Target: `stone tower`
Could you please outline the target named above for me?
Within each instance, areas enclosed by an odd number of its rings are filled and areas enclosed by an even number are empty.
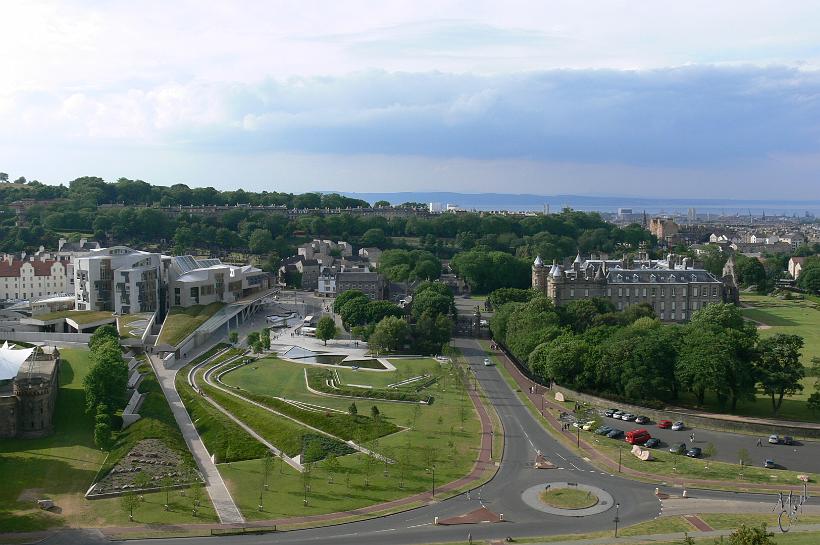
[[[542,293],[546,293],[547,285],[547,278],[548,270],[544,265],[543,261],[539,254],[534,261],[532,267],[532,288]]]
[[[724,286],[723,293],[723,298],[725,302],[730,302],[736,305],[740,305],[739,294],[739,289],[737,280],[735,259],[733,254],[731,254],[723,268],[722,275],[722,281]]]

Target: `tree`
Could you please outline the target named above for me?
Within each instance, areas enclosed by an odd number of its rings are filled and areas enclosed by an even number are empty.
[[[777,414],[782,404],[784,396],[791,395],[803,390],[801,380],[805,375],[805,370],[800,360],[800,352],[804,344],[803,338],[796,335],[778,334],[762,340],[758,343],[759,355],[756,367],[761,387],[765,393],[769,395],[771,399],[773,414]]]
[[[815,265],[802,270],[798,278],[798,285],[811,293],[820,293],[820,265]]]
[[[138,490],[144,490],[148,488],[151,483],[151,478],[146,471],[140,471],[134,476],[133,483],[137,491]],[[142,498],[141,496],[141,501],[145,501]]]
[[[270,231],[266,229],[256,229],[251,234],[249,238],[248,246],[251,252],[255,254],[269,254],[275,247],[273,238]]]
[[[94,442],[96,446],[102,450],[107,451],[111,449],[113,443],[112,438],[112,432],[110,424],[106,423],[96,423],[94,430]]]
[[[0,182],[5,183],[7,183],[9,179],[9,175],[8,174],[4,172],[0,172]]]
[[[259,332],[259,337],[263,350],[269,350],[271,346],[270,330],[266,328]]]
[[[97,328],[92,334],[88,344],[90,350],[93,350],[97,346],[107,340],[113,340],[118,343],[119,335],[116,326],[111,324],[107,324]]]
[[[768,531],[765,522],[759,527],[749,527],[744,524],[742,524],[729,535],[727,541],[727,545],[776,545],[776,542],[772,539],[774,534]]]
[[[739,268],[740,279],[743,284],[747,286],[756,285],[759,292],[766,292],[766,272],[762,263],[757,258],[750,258],[743,261]]]
[[[383,230],[379,228],[372,228],[365,231],[360,240],[361,246],[368,247],[374,247],[383,248],[385,245],[387,240]]]
[[[85,390],[87,411],[95,411],[98,405],[105,405],[112,410],[116,410],[124,404],[128,377],[128,368],[122,357],[122,353],[117,341],[109,338],[97,344],[90,354],[91,364],[89,371],[83,382]]]
[[[130,490],[122,494],[120,498],[120,506],[123,511],[129,515],[129,521],[133,522],[134,518],[134,512],[139,506],[140,502],[137,496],[134,491]]]
[[[337,457],[334,452],[329,452],[325,458],[324,466],[329,476],[328,482],[331,484],[333,483],[335,474],[339,468],[339,462]]]
[[[351,289],[343,292],[336,297],[334,301],[333,307],[334,313],[341,314],[343,306],[348,302],[354,299],[361,298],[368,299],[366,295],[362,291],[355,289]]]
[[[390,207],[391,205],[389,201],[383,200],[377,200],[373,205],[374,208],[383,208]]]
[[[358,410],[355,402],[352,402],[348,408],[348,413],[352,416],[356,416],[358,412]]]
[[[371,408],[371,417],[375,420],[379,420],[380,416],[380,412],[377,406],[373,405]]]
[[[228,339],[231,344],[235,345],[238,343],[239,335],[237,331],[235,330],[231,330],[228,335]]]
[[[197,516],[198,512],[203,496],[203,485],[199,480],[195,480],[189,487],[189,495],[191,502],[192,508],[192,512],[193,516]]]
[[[372,351],[377,352],[393,352],[397,351],[403,347],[409,335],[409,328],[407,322],[403,319],[392,316],[388,316],[378,323],[374,331],[369,337],[368,344]]]
[[[164,490],[166,500],[164,506],[164,510],[168,511],[170,508],[170,496],[173,489],[175,483],[173,479],[170,475],[166,474],[160,479],[159,483],[160,487]]]
[[[323,316],[319,321],[316,328],[316,337],[323,340],[325,346],[327,344],[327,340],[332,339],[337,335],[337,328],[334,319],[329,316]]]

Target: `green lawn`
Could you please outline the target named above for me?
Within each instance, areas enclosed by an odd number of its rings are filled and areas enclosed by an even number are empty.
[[[182,341],[224,306],[224,303],[218,302],[207,305],[198,305],[186,308],[178,307],[172,307],[162,327],[158,342],[164,344],[175,346]]]
[[[31,531],[58,526],[99,526],[127,524],[127,515],[120,510],[118,499],[85,500],[83,496],[97,474],[105,457],[93,444],[93,418],[85,414],[85,402],[82,381],[89,367],[88,350],[62,349],[61,386],[58,396],[54,422],[56,432],[49,437],[40,439],[5,439],[0,442],[0,517],[0,532],[19,531]],[[182,500],[176,500],[180,505],[172,512],[163,511],[164,494],[149,494],[138,510],[136,520],[145,523],[175,523],[216,520],[209,505],[203,509],[201,517],[194,519],[189,510],[181,505]],[[52,499],[60,509],[59,513],[44,512],[37,509],[34,500],[44,498]],[[129,428],[134,436],[141,433],[138,423]],[[154,413],[153,403],[146,403],[149,414]]]
[[[226,345],[218,345],[212,350],[196,359],[177,373],[175,381],[176,388],[207,450],[214,455],[218,461],[237,461],[262,457],[266,451],[265,447],[217,409],[190,388],[187,382],[187,375],[190,367],[208,358]],[[232,349],[217,360],[223,361],[243,351]]]
[[[759,329],[759,335],[764,338],[779,333],[801,335],[804,339],[803,362],[806,367],[810,366],[813,357],[820,357],[820,305],[811,301],[782,300],[775,297],[750,294],[742,294],[742,302],[752,308],[742,308],[743,316],[773,327],[766,329]]]
[[[141,320],[149,321],[151,319],[152,313],[140,313],[138,314],[132,314],[119,316],[117,321],[120,337],[125,338],[136,338],[136,335],[132,334],[130,324],[133,322]]]
[[[112,313],[107,311],[84,311],[66,310],[33,316],[33,319],[44,321],[47,321],[64,318],[68,318],[81,325],[114,318]]]
[[[544,503],[550,506],[563,509],[582,509],[592,507],[598,503],[598,499],[595,495],[583,490],[564,488],[554,489],[544,491],[539,494],[539,499]]]
[[[327,470],[319,463],[311,480],[311,492],[308,506],[303,505],[304,488],[301,476],[285,467],[281,471],[277,460],[271,488],[263,495],[266,512],[256,512],[261,485],[262,461],[256,460],[221,465],[220,469],[245,516],[254,519],[284,516],[324,513],[354,508],[397,498],[430,489],[432,485],[432,473],[424,470],[435,464],[437,486],[466,475],[471,469],[478,453],[480,424],[469,400],[462,392],[449,368],[442,368],[439,363],[431,359],[393,361],[399,370],[392,372],[381,372],[340,370],[343,380],[362,385],[383,386],[424,372],[441,373],[447,377],[431,387],[437,401],[429,406],[414,404],[356,399],[359,414],[368,414],[375,405],[384,419],[399,426],[412,427],[416,410],[415,427],[365,443],[370,448],[404,463],[388,466],[388,475],[384,476],[384,465],[371,459],[369,486],[364,486],[367,458],[359,453],[338,458],[342,468],[335,477],[335,484],[330,484]],[[223,376],[223,381],[263,395],[274,395],[346,411],[352,400],[318,396],[307,391],[304,380],[304,365],[271,358],[259,361]],[[401,473],[400,465],[404,465],[404,488],[400,489]],[[461,429],[461,407],[464,407],[464,430]]]

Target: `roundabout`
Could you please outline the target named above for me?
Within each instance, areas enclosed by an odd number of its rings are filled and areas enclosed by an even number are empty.
[[[531,508],[553,515],[569,517],[581,517],[599,514],[608,510],[614,505],[613,496],[601,488],[585,484],[564,482],[551,482],[533,486],[525,490],[522,494],[522,500]]]

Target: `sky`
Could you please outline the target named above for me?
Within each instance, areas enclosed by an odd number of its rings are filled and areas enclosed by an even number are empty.
[[[446,1],[240,1],[0,0],[0,171],[48,183],[64,183],[81,175],[141,179],[152,183],[270,191],[441,191],[717,198],[819,199],[820,191],[820,2],[735,0],[711,1]]]

